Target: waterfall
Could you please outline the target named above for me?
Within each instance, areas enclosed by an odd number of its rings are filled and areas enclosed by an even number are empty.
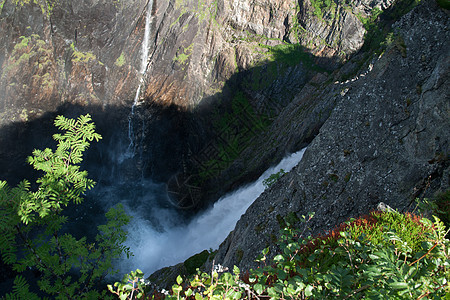
[[[151,20],[152,16],[153,0],[150,0],[147,4],[147,8],[145,18],[145,30],[141,48],[141,61],[139,71],[139,83],[134,99],[131,109],[131,112],[128,118],[128,136],[130,143],[128,147],[126,157],[130,157],[134,156],[135,150],[135,136],[133,124],[133,120],[135,109],[139,102],[139,98],[142,87],[144,83],[144,76],[148,66],[149,48],[149,41],[151,32]]]
[[[151,16],[153,4],[153,0],[150,0],[147,5],[147,8],[145,20],[145,29],[144,36],[142,44],[141,53],[141,62],[139,72],[139,84],[134,100],[132,108],[132,115],[134,112],[134,107],[138,104],[141,87],[144,82],[144,75],[148,65],[149,47],[150,30],[151,20]]]
[[[279,172],[282,169],[288,173],[301,159],[305,150],[304,149],[285,158],[275,167],[269,169],[255,182],[226,195],[218,200],[213,207],[198,216],[186,225],[182,223],[183,217],[176,212],[166,207],[159,207],[154,204],[146,209],[127,208],[127,213],[133,215],[133,220],[128,228],[129,235],[126,245],[130,247],[135,256],[128,260],[124,259],[121,263],[121,271],[127,273],[138,268],[142,270],[148,275],[160,268],[176,264],[205,249],[216,249],[234,227],[241,216],[254,201],[266,189],[262,182],[272,174]],[[130,205],[136,205],[135,199]],[[151,218],[147,217],[150,210]]]

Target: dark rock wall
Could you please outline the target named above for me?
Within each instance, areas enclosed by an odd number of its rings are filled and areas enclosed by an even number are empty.
[[[387,5],[379,1],[372,1],[370,6],[364,3],[352,4],[339,4],[331,14],[325,13],[325,8],[323,15],[315,15],[309,1],[298,1],[277,0],[255,2],[246,0],[242,1],[226,0],[212,1],[183,0],[185,1],[158,1],[154,20],[155,36],[152,58],[148,73],[146,97],[165,103],[172,103],[185,108],[195,107],[206,97],[214,95],[222,90],[225,83],[236,73],[275,59],[268,49],[288,43],[298,43],[322,60],[317,60],[332,69],[362,47],[365,29],[357,16],[366,17],[371,15],[371,8],[376,6],[383,7]],[[300,69],[296,71],[304,74],[304,69]]]
[[[257,199],[241,218],[233,231],[220,247],[215,261],[230,268],[235,264],[244,269],[256,266],[254,259],[263,248],[273,244],[274,237],[278,236],[281,220],[294,219],[310,212],[316,213],[310,224],[309,233],[317,233],[329,230],[350,217],[355,217],[376,208],[378,202],[383,202],[398,210],[411,210],[415,207],[414,198],[419,197],[430,197],[435,192],[448,190],[450,181],[448,157],[449,151],[450,106],[449,79],[450,42],[448,13],[431,1],[426,2],[404,16],[400,21],[394,24],[395,37],[387,50],[364,72],[346,83],[334,83],[339,92],[327,101],[336,101],[336,106],[316,137],[309,146],[300,164]],[[279,128],[290,127],[287,123]],[[271,245],[271,254],[276,249]]]

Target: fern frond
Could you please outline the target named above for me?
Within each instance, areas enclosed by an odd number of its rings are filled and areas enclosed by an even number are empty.
[[[24,277],[17,275],[14,281],[13,292],[12,294],[8,294],[6,295],[6,299],[28,299],[32,300],[39,299],[39,297],[35,294],[29,291],[29,285]]]
[[[15,263],[17,261],[17,257],[15,253],[15,250],[17,250],[13,248],[11,249],[2,249],[2,256],[3,262],[10,265]]]
[[[1,181],[0,179],[0,201],[1,201],[6,198],[7,198],[7,196],[10,192],[11,189],[9,187],[6,181]]]

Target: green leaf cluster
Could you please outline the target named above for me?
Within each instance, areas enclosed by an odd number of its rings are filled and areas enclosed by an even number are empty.
[[[98,58],[91,52],[84,52],[77,50],[73,42],[70,46],[71,50],[73,51],[72,54],[72,61],[78,63],[89,63],[90,61],[94,61]]]
[[[61,229],[69,218],[63,215],[63,209],[72,204],[78,204],[83,200],[82,195],[96,183],[87,177],[87,172],[80,169],[84,151],[88,148],[91,142],[100,140],[101,136],[95,132],[95,126],[89,114],[75,119],[58,116],[55,121],[55,126],[64,132],[52,136],[58,143],[56,149],[34,150],[33,155],[28,158],[28,163],[44,174],[32,185],[27,179],[12,188],[4,181],[0,181],[0,250],[3,262],[10,265],[15,272],[21,273],[29,269],[40,274],[37,284],[42,293],[56,299],[91,298],[101,297],[96,287],[113,268],[113,259],[118,257],[123,253],[130,255],[129,249],[122,245],[127,236],[123,226],[130,221],[122,206],[112,207],[106,215],[107,223],[98,227],[99,233],[92,242],[85,237],[78,239]],[[34,299],[36,295],[28,292],[28,284],[23,276],[17,275],[12,293],[5,298]]]
[[[279,172],[272,174],[266,179],[263,180],[263,185],[267,188],[271,186],[277,181],[286,173],[282,168]]]
[[[115,62],[115,65],[119,67],[122,67],[125,63],[126,61],[125,56],[123,51],[120,56],[119,56]]]
[[[144,295],[145,282],[143,278],[145,274],[141,270],[137,269],[136,271],[132,271],[128,274],[125,274],[121,282],[115,282],[114,285],[108,285],[108,290],[112,293],[117,295],[121,300],[130,299],[141,299]]]

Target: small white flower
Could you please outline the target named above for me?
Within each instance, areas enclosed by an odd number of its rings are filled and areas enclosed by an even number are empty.
[[[228,267],[225,267],[219,264],[218,265],[214,265],[214,271],[216,271],[218,273],[222,273],[228,271]]]
[[[243,288],[247,290],[250,288],[250,285],[242,282],[240,282],[238,283],[239,287]]]
[[[169,292],[167,290],[163,289],[162,288],[161,293],[167,296],[169,295]]]

